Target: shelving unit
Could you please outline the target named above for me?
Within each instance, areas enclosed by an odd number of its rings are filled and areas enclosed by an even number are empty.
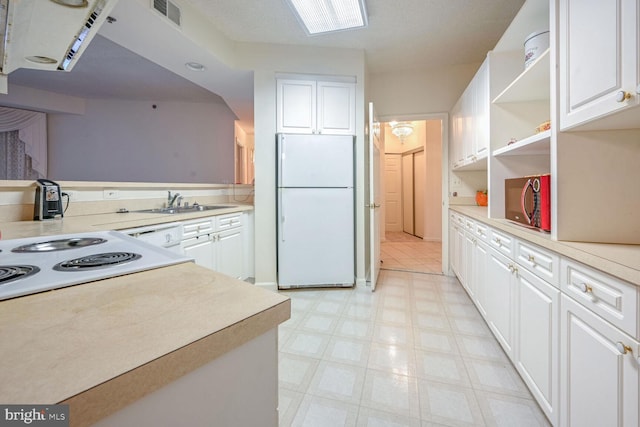
[[[495,219],[504,219],[504,179],[533,175],[551,173],[552,155],[551,148],[552,130],[536,133],[536,128],[544,122],[551,119],[551,49],[546,49],[535,61],[525,68],[524,59],[524,43],[528,35],[537,31],[548,29],[550,25],[549,0],[527,0],[489,56],[491,106],[490,111],[490,155],[488,161],[489,217]],[[514,138],[517,142],[509,144]]]
[[[533,155],[550,155],[550,150],[551,130],[547,130],[531,136],[512,144],[496,150],[491,154],[495,157],[506,156]]]
[[[549,89],[550,85],[550,49],[546,49],[541,56],[528,67],[491,102],[495,104],[529,101],[549,101],[550,97]]]

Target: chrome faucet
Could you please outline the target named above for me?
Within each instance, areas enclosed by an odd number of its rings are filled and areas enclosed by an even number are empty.
[[[167,208],[173,208],[173,205],[177,198],[178,199],[179,197],[179,203],[181,202],[182,198],[179,193],[175,193],[172,197],[172,195],[171,191],[168,191]]]

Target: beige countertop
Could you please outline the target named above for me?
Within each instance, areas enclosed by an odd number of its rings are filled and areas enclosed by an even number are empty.
[[[0,302],[0,400],[4,404],[36,404],[69,403],[72,426],[89,425],[173,381],[275,327],[290,318],[290,302],[288,298],[190,263],[176,265],[12,299]],[[252,210],[250,205],[229,204],[229,208],[183,214],[129,213],[107,213],[41,221],[0,222],[1,239],[9,239],[130,228]]]
[[[0,401],[4,404],[36,404],[69,403],[73,425],[88,425],[275,327],[290,317],[290,300],[282,295],[259,288],[190,263],[177,265],[55,290],[0,302]]]
[[[553,251],[634,284],[640,287],[640,245],[628,245],[559,241],[552,240],[549,234],[527,229],[503,219],[488,219],[487,207],[452,205],[450,209],[487,224],[495,228]]]
[[[37,236],[68,234],[93,231],[119,230],[156,224],[179,221],[187,221],[192,219],[208,217],[236,212],[253,210],[253,206],[249,205],[225,203],[216,203],[216,205],[226,205],[230,207],[221,209],[175,214],[167,214],[136,212],[132,211],[127,213],[106,213],[59,218],[40,221],[20,221],[0,223],[1,238],[5,240]]]

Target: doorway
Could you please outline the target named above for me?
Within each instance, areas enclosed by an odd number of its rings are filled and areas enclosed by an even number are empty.
[[[389,121],[382,124],[384,156],[383,175],[383,228],[381,250],[382,268],[436,274],[443,274],[442,241],[442,172],[443,118],[401,122],[405,128],[410,128],[411,132],[400,137],[393,132],[394,122]]]

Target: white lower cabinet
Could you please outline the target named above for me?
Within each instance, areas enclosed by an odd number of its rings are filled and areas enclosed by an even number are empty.
[[[185,255],[194,258],[195,263],[202,266],[239,279],[246,278],[245,253],[246,239],[242,211],[208,218],[189,221],[183,223],[185,237],[182,243]]]
[[[516,285],[514,272],[515,267],[513,262],[505,256],[493,249],[489,249],[487,253],[486,270],[486,284],[485,288],[486,314],[485,320],[504,350],[510,358],[513,358],[514,322],[513,315],[513,310],[514,306]]]
[[[474,242],[474,249],[472,262],[473,266],[473,271],[475,294],[475,303],[482,316],[486,317],[487,313],[486,309],[487,287],[488,282],[487,277],[487,267],[489,247],[485,242],[476,239]]]
[[[221,232],[217,235],[215,261],[215,270],[232,277],[242,279],[244,276],[244,264],[243,259],[244,237],[242,227]]]
[[[560,296],[560,290],[516,264],[516,275],[515,336],[514,363],[516,368],[550,421],[554,425],[558,424],[559,392],[558,387],[558,347]]]
[[[193,258],[196,264],[210,269],[214,269],[213,260],[214,262],[214,243],[215,243],[211,234],[203,234],[205,235],[198,236],[183,240],[182,245],[186,256]]]
[[[639,360],[640,343],[567,296],[561,295],[561,345],[560,380],[561,398],[560,425],[570,427],[601,426],[635,427],[639,425]]]

